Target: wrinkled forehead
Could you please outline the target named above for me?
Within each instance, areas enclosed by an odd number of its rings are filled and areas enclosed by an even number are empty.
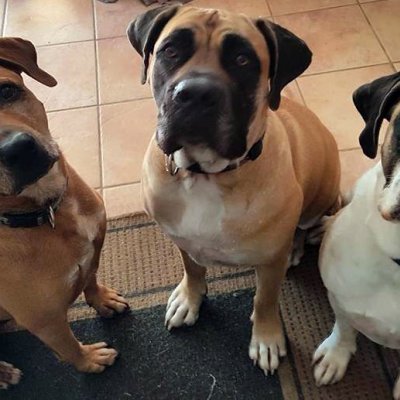
[[[0,65],[0,83],[5,82],[10,82],[14,83],[18,85],[23,85],[23,80],[20,74],[12,70]]]
[[[255,51],[261,62],[268,62],[269,58],[266,43],[262,35],[250,18],[243,14],[232,13],[224,10],[204,9],[189,7],[182,7],[177,13],[167,24],[163,30],[155,46],[156,49],[163,41],[175,31],[182,29],[189,29],[194,35],[195,43],[208,48],[220,48],[227,34],[232,34],[244,39]]]

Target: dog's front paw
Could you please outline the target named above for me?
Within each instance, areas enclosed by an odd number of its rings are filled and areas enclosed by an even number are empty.
[[[10,364],[2,361],[0,361],[0,389],[7,389],[11,385],[15,385],[19,382],[22,375],[21,371]]]
[[[107,343],[103,342],[89,345],[81,345],[81,351],[82,357],[75,365],[78,370],[82,372],[91,373],[99,373],[104,371],[107,366],[113,365],[118,354],[116,350],[108,347]]]
[[[190,326],[194,325],[198,318],[201,304],[205,295],[206,289],[202,290],[190,290],[185,283],[181,282],[172,293],[168,301],[167,306],[165,320],[165,325],[168,330],[180,327],[184,325]]]
[[[253,360],[254,364],[257,364],[264,372],[267,377],[270,373],[272,376],[279,366],[279,357],[284,357],[286,354],[286,345],[283,333],[279,333],[272,335],[258,335],[253,333],[249,349],[249,357]]]
[[[96,289],[92,291],[85,292],[86,300],[89,305],[96,309],[97,312],[103,317],[108,318],[112,317],[116,314],[120,314],[125,312],[125,311],[129,310],[129,305],[124,297],[123,297],[114,290],[102,285],[98,285]]]
[[[355,351],[355,347],[338,344],[336,338],[331,335],[322,342],[315,352],[313,358],[313,364],[316,364],[314,368],[314,376],[317,386],[333,384],[341,380],[345,373],[349,362],[352,355]]]

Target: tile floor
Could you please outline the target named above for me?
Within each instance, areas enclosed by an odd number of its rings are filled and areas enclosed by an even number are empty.
[[[38,48],[39,63],[57,78],[59,85],[54,88],[47,88],[27,78],[27,83],[44,103],[47,108],[51,129],[71,163],[89,183],[103,194],[110,217],[142,209],[139,190],[141,164],[144,152],[155,125],[156,114],[149,88],[140,84],[140,59],[130,46],[124,34],[129,21],[147,9],[137,0],[121,0],[113,4],[104,4],[94,0],[0,0],[0,19],[3,36],[19,36],[31,40]],[[314,54],[314,60],[308,71],[286,90],[286,94],[304,103],[316,113],[335,135],[341,152],[343,176],[342,186],[347,189],[360,174],[375,162],[364,157],[358,147],[358,135],[363,124],[351,101],[351,94],[360,85],[380,76],[400,69],[400,47],[397,40],[400,36],[400,0],[223,0],[194,0],[191,5],[210,7],[221,7],[255,16],[263,15],[288,28],[307,41]]]

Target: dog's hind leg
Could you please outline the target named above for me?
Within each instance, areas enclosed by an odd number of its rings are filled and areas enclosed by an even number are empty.
[[[94,255],[92,263],[91,274],[88,279],[84,292],[85,298],[88,305],[96,309],[97,312],[103,317],[108,318],[112,317],[116,314],[121,314],[129,310],[129,305],[123,296],[113,289],[107,287],[98,283],[96,273],[98,268],[100,255],[100,250]]]
[[[7,389],[11,385],[15,385],[19,382],[22,375],[21,371],[10,364],[2,361],[0,361],[0,389]]]
[[[129,309],[129,305],[123,296],[119,294],[116,290],[107,287],[98,283],[96,274],[99,266],[101,251],[104,239],[105,229],[105,220],[102,228],[94,242],[95,250],[89,266],[89,275],[84,289],[84,293],[87,304],[95,309],[102,317],[109,318],[115,316],[113,315],[123,313]]]
[[[304,254],[305,240],[306,242],[307,231],[297,228],[295,234],[293,241],[292,249],[289,260],[289,267],[292,266],[297,266],[300,262]]]

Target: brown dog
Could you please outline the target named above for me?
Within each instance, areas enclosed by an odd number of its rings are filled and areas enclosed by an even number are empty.
[[[223,11],[176,6],[152,10],[134,20],[128,29],[128,36],[134,48],[142,55],[144,62],[143,83],[148,69],[153,92],[159,111],[157,130],[145,157],[143,172],[143,191],[146,209],[178,246],[181,252],[185,271],[183,279],[171,296],[167,305],[166,324],[168,328],[195,324],[203,297],[206,292],[205,267],[215,265],[256,266],[257,288],[252,316],[253,326],[249,355],[266,373],[273,372],[279,366],[279,357],[286,354],[285,340],[279,315],[278,296],[293,246],[296,227],[301,241],[305,237],[301,232],[313,226],[323,215],[332,211],[338,204],[340,171],[337,147],[333,137],[310,110],[285,98],[278,111],[281,89],[307,68],[311,60],[311,53],[303,41],[283,28],[266,20],[252,20],[245,16]]]
[[[30,42],[14,38],[0,39],[0,299],[0,320],[12,318],[21,326],[26,328],[56,352],[61,359],[71,363],[79,370],[85,372],[100,372],[114,362],[117,352],[103,343],[83,345],[76,340],[67,322],[67,308],[83,290],[88,304],[92,306],[105,318],[126,310],[129,304],[113,290],[97,283],[96,275],[106,227],[105,210],[100,196],[85,184],[73,169],[67,163],[50,135],[44,107],[32,93],[25,87],[20,73],[24,72],[47,86],[57,85],[55,79],[39,68],[36,62],[36,50]],[[5,387],[10,383],[18,382],[19,371],[7,364],[0,363],[0,386]]]

